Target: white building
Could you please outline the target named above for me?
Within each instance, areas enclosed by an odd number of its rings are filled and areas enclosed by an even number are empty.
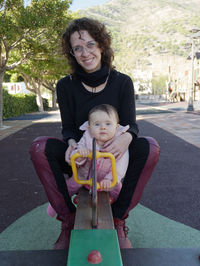
[[[3,83],[3,87],[7,89],[6,90],[10,93],[8,94],[17,94],[19,93],[24,94],[28,94],[32,93],[28,90],[27,90],[24,82],[5,82],[7,83]]]

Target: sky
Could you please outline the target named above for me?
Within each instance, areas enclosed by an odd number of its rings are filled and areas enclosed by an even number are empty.
[[[72,5],[70,6],[70,10],[75,11],[80,10],[78,9],[83,9],[98,5],[104,4],[109,1],[107,0],[72,0]]]
[[[104,4],[109,1],[107,0],[72,0],[72,5],[70,6],[70,10],[75,11],[80,10],[78,9],[83,9],[98,5]],[[28,4],[32,1],[30,0],[25,0],[25,4]]]

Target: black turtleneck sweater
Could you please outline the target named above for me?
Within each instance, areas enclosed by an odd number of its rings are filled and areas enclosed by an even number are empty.
[[[136,122],[136,114],[135,107],[134,90],[132,81],[130,77],[115,70],[112,70],[111,72],[105,88],[101,91],[96,93],[90,92],[84,88],[80,80],[75,79],[71,76],[67,76],[57,82],[57,97],[61,115],[62,125],[62,129],[63,139],[66,141],[71,138],[77,141],[82,137],[83,133],[79,128],[84,122],[88,120],[88,114],[91,108],[97,105],[102,104],[108,104],[112,105],[117,109],[121,125],[125,126],[126,125],[130,126],[129,132],[131,133],[133,137],[136,137],[138,133],[138,128]]]

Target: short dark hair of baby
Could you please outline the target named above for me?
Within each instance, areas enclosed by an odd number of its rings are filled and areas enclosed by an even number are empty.
[[[110,116],[113,112],[116,118],[117,123],[119,123],[119,118],[116,108],[111,105],[107,104],[100,104],[102,105],[98,105],[92,108],[89,112],[88,117],[88,121],[90,121],[91,114],[97,111],[102,111],[108,114]]]

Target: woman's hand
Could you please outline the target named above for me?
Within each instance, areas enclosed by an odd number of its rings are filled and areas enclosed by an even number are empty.
[[[68,145],[69,145],[65,153],[65,161],[69,163],[70,161],[70,155],[73,150],[77,147],[77,144],[75,140],[73,139],[69,139],[68,141]]]
[[[113,140],[106,142],[106,144],[102,147],[101,152],[108,152],[113,154],[118,161],[128,149],[129,145],[130,144],[132,140],[132,136],[129,132],[125,132],[125,133],[119,136],[118,136]]]

